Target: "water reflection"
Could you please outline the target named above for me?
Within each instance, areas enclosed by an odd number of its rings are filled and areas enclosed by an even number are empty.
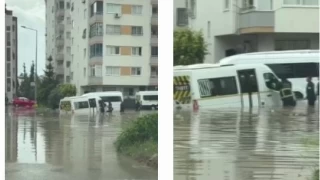
[[[214,109],[203,111],[196,113],[177,111],[174,118],[174,180],[194,179],[201,180],[256,180],[265,179],[304,180],[311,175],[313,168],[318,166],[319,148],[317,145],[307,147],[302,138],[318,140],[319,130],[319,114],[316,108],[303,108],[300,107],[292,109],[252,109],[254,110],[222,109],[218,110]]]
[[[74,116],[66,115],[60,116],[56,114],[37,114],[31,110],[8,110],[6,116],[6,178],[11,179],[22,179],[35,178],[44,179],[107,179],[157,179],[157,172],[149,168],[141,166],[134,161],[119,159],[115,150],[113,144],[117,136],[121,131],[123,125],[134,118],[141,115],[134,112],[129,112],[123,115],[117,114],[93,117],[85,116]]]

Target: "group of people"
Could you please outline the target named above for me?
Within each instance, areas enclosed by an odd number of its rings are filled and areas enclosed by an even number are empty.
[[[282,78],[282,81],[280,87],[280,93],[283,104],[283,106],[294,106],[296,105],[296,101],[294,97],[294,93],[292,91],[292,86],[291,82],[286,79],[287,78]],[[317,84],[317,89],[315,92],[315,86],[313,82],[311,77],[308,77],[307,79],[306,94],[306,98],[308,101],[308,105],[310,106],[314,106],[317,99],[317,96],[319,96],[319,81]]]

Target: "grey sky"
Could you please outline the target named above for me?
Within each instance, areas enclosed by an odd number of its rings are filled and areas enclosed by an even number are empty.
[[[45,33],[45,0],[6,0],[7,9],[13,11],[13,15],[18,18],[18,24],[19,28],[18,29],[18,76],[23,70],[23,64],[25,62],[28,74],[30,73],[30,67],[32,63],[35,59],[35,33],[36,32],[21,28],[21,26],[26,26],[38,30],[38,75],[44,74],[43,71],[45,67]]]

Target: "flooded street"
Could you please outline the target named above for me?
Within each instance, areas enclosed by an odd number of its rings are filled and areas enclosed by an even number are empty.
[[[120,132],[126,125],[126,123],[139,116],[139,113],[133,112],[126,112],[123,116],[115,112],[111,117],[97,118],[91,118],[87,116],[77,117],[65,116],[59,117],[59,114],[47,113],[36,113],[32,110],[15,110],[8,109],[6,115],[6,129],[5,133],[6,137],[6,179],[11,180],[29,179],[66,180],[103,180],[135,180],[157,180],[157,171],[141,165],[130,159],[123,157],[117,155],[113,143]],[[146,113],[142,111],[140,114]]]
[[[314,168],[320,166],[318,161],[319,155],[319,114],[318,107],[310,108],[301,103],[293,109],[255,109],[251,112],[247,110],[242,111],[238,109],[218,109],[204,110],[197,113],[185,112],[175,112],[174,121],[174,179],[177,180],[306,180],[311,177]]]

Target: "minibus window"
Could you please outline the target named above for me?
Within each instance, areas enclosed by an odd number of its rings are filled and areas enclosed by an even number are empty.
[[[312,77],[317,77],[319,73],[319,63],[313,63],[309,62],[311,63],[296,63],[276,64],[265,64],[280,78],[303,78],[311,76]]]
[[[158,96],[156,95],[144,95],[143,98],[143,100],[148,101],[157,101],[158,100]]]
[[[206,79],[198,80],[199,89],[201,98],[208,97],[217,96],[230,95],[234,94],[238,94],[238,91],[235,77],[221,77],[223,78],[218,78]]]
[[[263,74],[266,84],[266,85],[269,89],[278,90],[279,88],[279,83],[280,83],[278,79],[273,75],[275,74],[269,73],[265,73]]]
[[[89,108],[89,104],[88,101],[82,101],[80,102],[74,102],[75,109],[82,109]]]
[[[115,102],[121,102],[122,100],[121,96],[100,96],[100,98],[101,98],[103,102],[110,102],[108,101]]]

